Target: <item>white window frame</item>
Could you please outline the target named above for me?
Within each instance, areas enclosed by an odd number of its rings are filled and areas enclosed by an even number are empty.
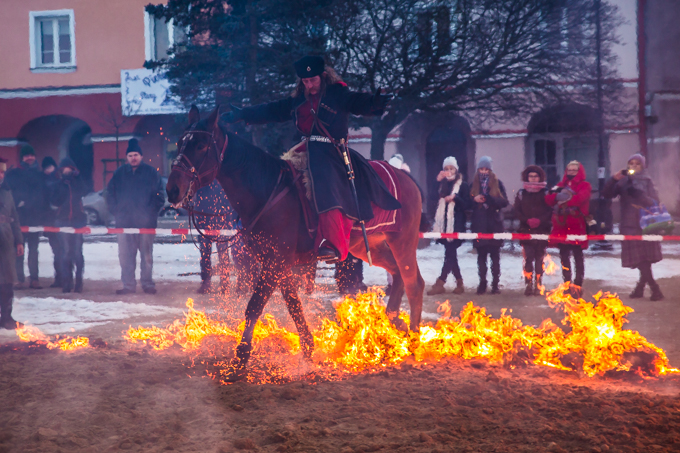
[[[155,22],[153,17],[146,11],[144,11],[144,22],[145,52],[145,61],[157,61],[157,56],[155,53],[156,46],[155,37]],[[172,19],[166,23],[168,36],[168,49],[174,45],[174,31],[175,33],[174,19]]]
[[[29,36],[30,58],[30,69],[34,72],[74,72],[77,65],[76,60],[75,19],[73,9],[61,9],[63,10],[33,11],[29,11]],[[43,64],[39,62],[40,43],[37,38],[36,22],[41,19],[64,17],[69,16],[69,30],[71,50],[71,61],[67,63],[63,63]],[[58,51],[55,55],[55,61],[59,60]],[[58,34],[54,39],[58,44]]]

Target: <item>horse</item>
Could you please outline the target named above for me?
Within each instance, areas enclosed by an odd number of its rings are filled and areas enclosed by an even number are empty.
[[[197,190],[217,179],[241,220],[243,227],[242,232],[261,265],[261,270],[245,312],[245,329],[236,350],[236,356],[226,374],[225,381],[242,380],[250,356],[255,325],[269,299],[278,287],[299,333],[301,351],[305,358],[310,360],[314,347],[313,337],[306,322],[297,292],[297,283],[291,271],[293,266],[316,260],[314,241],[307,230],[302,203],[287,163],[231,133],[219,119],[219,106],[205,119],[201,120],[198,108],[192,105],[188,117],[190,124],[178,141],[178,155],[173,163],[166,187],[169,203],[187,205]],[[387,270],[394,278],[386,309],[386,313],[393,324],[402,330],[418,331],[421,320],[424,284],[416,258],[422,211],[422,197],[418,185],[405,171],[395,170],[401,189],[400,193],[402,228],[397,232],[368,234],[368,242],[374,264]],[[368,260],[363,237],[351,237],[350,253],[364,261]],[[399,309],[405,292],[410,306],[410,327],[398,318]]]

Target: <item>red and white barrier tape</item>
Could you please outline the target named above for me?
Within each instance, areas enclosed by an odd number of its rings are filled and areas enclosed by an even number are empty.
[[[575,242],[589,240],[594,241],[598,240],[617,241],[650,241],[654,242],[669,241],[680,241],[680,235],[618,235],[614,234],[600,235],[575,235],[557,236],[542,234],[502,233],[432,233],[420,233],[420,237],[426,239],[435,239],[446,238],[467,240],[482,239],[517,240],[552,240],[558,242]],[[54,232],[101,235],[120,234],[139,234],[174,235],[188,235],[190,230],[186,228],[167,229],[159,228],[154,229],[136,228],[83,227],[83,228],[35,226],[29,227],[23,226],[21,232]],[[214,236],[234,236],[238,230],[203,230],[203,234]]]

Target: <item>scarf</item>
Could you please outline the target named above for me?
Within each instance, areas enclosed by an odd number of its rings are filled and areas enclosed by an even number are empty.
[[[489,176],[485,175],[480,175],[481,194],[486,195],[490,194],[489,193]]]
[[[445,202],[445,197],[441,197],[439,200],[435,216],[435,220],[434,231],[441,233],[454,233],[454,216],[455,200],[449,203]],[[459,178],[453,187],[450,195],[454,195],[458,194],[462,183],[462,178]],[[447,238],[447,242],[451,242],[455,239]]]
[[[546,187],[547,183],[544,181],[542,182],[535,182],[537,183],[525,182],[523,184],[523,188],[529,192],[533,193],[538,192]]]

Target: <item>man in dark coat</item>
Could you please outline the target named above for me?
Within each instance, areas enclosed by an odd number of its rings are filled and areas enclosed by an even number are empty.
[[[603,192],[603,196],[610,199],[619,196],[621,210],[620,233],[626,235],[642,235],[642,229],[640,225],[641,208],[648,208],[658,202],[659,197],[651,178],[646,172],[646,158],[640,154],[633,154],[628,161],[628,168],[614,174],[606,183]],[[645,286],[649,285],[651,292],[650,300],[658,301],[664,298],[659,286],[653,277],[652,270],[652,264],[662,260],[661,243],[648,241],[623,241],[621,254],[622,266],[629,268],[637,268],[640,274],[640,278],[630,296],[632,298],[643,298]]]
[[[52,193],[51,204],[57,207],[55,226],[79,228],[86,226],[86,217],[82,203],[82,197],[87,193],[87,186],[80,176],[79,172],[73,160],[67,157],[61,161],[58,171],[59,180]],[[83,234],[63,233],[59,232],[58,236],[61,252],[61,260],[62,292],[67,293],[73,291],[78,293],[82,292],[83,286],[84,259],[82,250],[83,246]],[[73,267],[75,267],[75,285],[73,274]]]
[[[551,230],[551,224],[552,208],[546,204],[545,197],[547,193],[545,172],[541,167],[534,165],[529,165],[522,173],[523,188],[518,191],[514,204],[515,215],[520,222],[518,233],[533,234],[549,234]],[[520,241],[524,252],[525,296],[540,295],[542,282],[543,268],[543,263],[548,243],[546,240],[534,240]]]
[[[211,184],[198,190],[195,196],[195,207],[197,211],[214,215],[206,215],[196,214],[196,226],[202,230],[218,230],[235,228],[236,215],[229,202],[220,184],[215,179]],[[202,283],[197,292],[202,295],[211,292],[212,259],[212,244],[215,243],[219,258],[220,292],[224,293],[228,290],[230,275],[229,246],[226,237],[206,236],[199,236],[201,277]]]
[[[48,205],[45,211],[43,226],[55,226],[56,212],[56,208],[49,203],[55,188],[59,181],[56,162],[50,155],[43,158],[41,164]],[[53,264],[55,272],[54,282],[49,286],[53,288],[61,287],[61,255],[58,237],[58,233],[54,232],[44,232],[43,235],[47,238],[53,253]]]
[[[0,158],[0,328],[12,330],[24,326],[12,318],[13,288],[17,278],[16,269],[16,257],[24,253],[23,237],[20,228],[19,218],[12,195],[5,181],[5,177],[7,166],[5,159]]]
[[[486,155],[479,159],[470,194],[473,200],[471,224],[471,233],[502,233],[504,230],[501,210],[509,204],[504,186],[492,170],[492,159]],[[473,244],[478,254],[478,270],[480,281],[476,294],[484,294],[487,289],[487,256],[491,258],[492,287],[491,294],[500,294],[499,284],[500,276],[500,249],[503,240],[493,239],[477,239]]]
[[[158,215],[165,201],[160,177],[155,169],[142,161],[142,150],[135,138],[129,140],[126,153],[127,163],[116,170],[107,186],[106,199],[109,211],[114,216],[116,228],[156,228]],[[146,294],[156,294],[155,284],[152,279],[154,234],[118,234],[119,258],[121,266],[121,277],[123,288],[115,292],[120,295],[134,293],[136,289],[135,271],[137,250],[140,254],[141,284]]]
[[[386,210],[395,210],[402,206],[391,195],[377,174],[363,157],[355,151],[349,150],[351,162],[356,176],[355,180],[361,212],[357,212],[340,149],[347,144],[349,115],[381,115],[389,102],[389,96],[349,91],[347,86],[324,61],[321,56],[307,56],[295,62],[295,70],[300,79],[297,88],[291,96],[278,101],[242,109],[235,109],[222,117],[225,122],[245,121],[250,124],[258,124],[295,120],[298,143],[288,153],[304,154],[310,181],[312,205],[319,214],[319,224],[316,244],[319,249],[319,259],[327,261],[345,260],[349,250],[350,231],[354,221],[373,218],[371,202]]]
[[[20,152],[21,160],[19,167],[7,171],[6,180],[14,198],[21,226],[43,226],[43,219],[47,208],[45,188],[42,173],[36,160],[35,150],[27,144],[22,147]],[[30,289],[41,289],[39,282],[38,256],[39,232],[30,232],[23,235],[28,247],[28,263],[30,279]],[[24,254],[16,258],[16,269],[18,281],[16,289],[23,289],[25,280],[24,267]]]

